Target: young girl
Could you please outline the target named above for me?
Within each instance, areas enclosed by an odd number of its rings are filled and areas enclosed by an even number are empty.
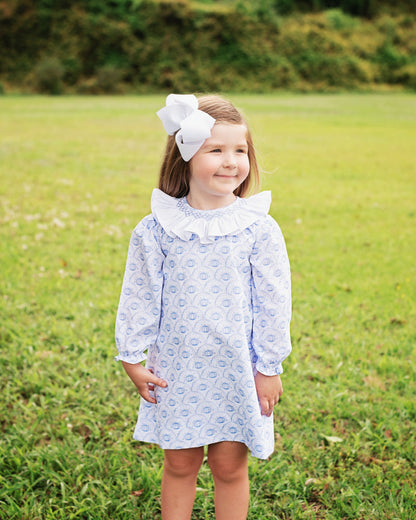
[[[290,272],[284,240],[277,224],[268,213],[271,201],[270,192],[263,192],[244,199],[252,184],[257,185],[259,175],[251,134],[241,114],[231,103],[217,96],[170,95],[158,115],[169,135],[160,174],[159,189],[154,189],[151,201],[152,212],[139,223],[132,234],[116,323],[116,343],[123,366],[142,397],[134,439],[158,444],[165,451],[161,498],[163,520],[185,520],[191,517],[196,488],[197,475],[207,446],[207,459],[215,482],[215,508],[217,520],[241,520],[247,517],[249,498],[247,453],[264,460],[272,453],[274,446],[273,409],[282,393],[282,362],[291,351],[289,327],[291,311]]]

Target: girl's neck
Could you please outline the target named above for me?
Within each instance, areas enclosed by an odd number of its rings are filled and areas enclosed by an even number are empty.
[[[232,204],[237,198],[233,193],[228,196],[217,196],[200,198],[196,196],[192,196],[190,191],[186,197],[187,202],[192,208],[200,210],[214,210],[223,208],[228,206]]]

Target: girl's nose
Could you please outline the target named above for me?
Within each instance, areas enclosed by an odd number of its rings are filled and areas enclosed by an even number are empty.
[[[236,159],[233,153],[229,153],[225,155],[224,160],[224,166],[231,168],[235,168],[237,163],[236,160]]]

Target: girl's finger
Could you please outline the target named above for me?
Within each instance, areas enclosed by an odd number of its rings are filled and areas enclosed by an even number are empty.
[[[269,401],[266,399],[261,399],[260,402],[261,414],[263,415],[267,415],[269,412]]]
[[[150,394],[148,389],[146,389],[141,392],[140,393],[141,397],[148,402],[153,404],[157,404],[157,403],[156,399],[152,396]]]
[[[151,374],[149,377],[148,384],[151,384],[156,385],[163,388],[167,387],[167,382],[164,380],[155,376],[151,373]]]

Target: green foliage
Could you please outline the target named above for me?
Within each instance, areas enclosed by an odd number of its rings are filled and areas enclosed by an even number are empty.
[[[34,70],[34,80],[36,89],[38,92],[56,95],[62,93],[62,80],[65,74],[65,70],[60,60],[55,57],[46,57],[38,63]]]
[[[284,365],[284,393],[275,413],[276,451],[267,462],[250,458],[251,500],[248,520],[413,519],[416,508],[414,434],[416,427],[415,379],[416,313],[415,215],[416,164],[413,157],[416,126],[416,98],[415,94],[291,95],[234,96],[230,99],[246,113],[264,172],[262,188],[273,190],[272,213],[284,231],[291,262],[293,287],[292,353]],[[164,95],[137,97],[81,97],[4,96],[0,98],[0,347],[0,518],[6,520],[160,520],[160,491],[163,451],[131,440],[138,404],[137,392],[115,359],[114,324],[130,233],[138,221],[150,211],[150,195],[156,181],[166,136],[155,113],[164,103]],[[206,463],[199,474],[194,520],[214,519],[214,488]]]
[[[405,85],[412,89],[416,91],[416,63],[410,63],[412,64],[405,65],[397,69],[396,70],[393,79],[399,84]]]
[[[346,14],[340,9],[331,9],[325,12],[327,18],[329,27],[337,31],[347,31],[355,29],[359,23],[358,19]]]
[[[97,87],[101,92],[108,93],[115,93],[119,91],[119,85],[123,78],[123,72],[118,68],[114,66],[110,65],[106,65],[98,70],[97,75]]]
[[[63,80],[67,86],[71,86],[75,85],[80,79],[82,74],[82,65],[78,57],[69,56],[67,57],[63,57],[61,61],[64,69],[64,75]]]
[[[259,0],[255,2],[249,2],[246,0],[238,0],[235,6],[236,11],[244,15],[254,19],[258,21],[267,21],[276,20],[277,16],[277,13],[275,9],[274,0]]]
[[[295,12],[317,12],[337,8],[350,15],[368,18],[373,18],[382,13],[387,12],[401,13],[406,12],[410,12],[415,8],[415,4],[414,0],[404,0],[399,3],[394,0],[274,0],[274,5],[276,10],[279,14],[286,15]]]
[[[323,87],[328,86],[348,88],[354,88],[358,82],[362,84],[368,83],[369,79],[367,75],[367,71],[363,68],[358,60],[348,55],[342,56],[327,56],[320,54],[307,53],[298,55],[294,58],[296,69],[304,80],[310,83],[315,83],[318,87],[320,83]]]
[[[380,71],[382,76],[382,80],[388,83],[393,81],[394,79],[395,72],[407,63],[406,56],[402,53],[389,42],[385,41],[379,48],[376,56],[376,60],[380,63]]]
[[[126,0],[101,2],[94,0],[63,1],[58,7],[51,1],[16,0],[9,4],[0,2],[0,46],[8,51],[0,54],[0,80],[5,83],[42,92],[73,92],[108,93],[128,90],[142,92],[158,90],[195,91],[220,90],[262,92],[284,89],[304,90],[371,89],[380,84],[412,88],[411,71],[416,55],[416,21],[409,15],[393,16],[386,14],[371,22],[348,14],[340,6],[323,12],[278,16],[279,7],[271,0],[256,2],[238,0],[225,3],[160,0]]]

